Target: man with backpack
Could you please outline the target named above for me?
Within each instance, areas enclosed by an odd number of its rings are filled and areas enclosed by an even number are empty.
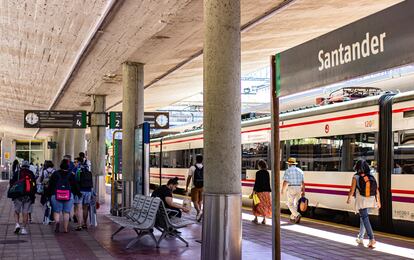
[[[14,233],[16,234],[27,235],[28,216],[31,204],[34,203],[36,190],[35,177],[33,173],[29,168],[30,166],[28,161],[23,161],[21,167],[19,171],[14,172],[13,177],[10,181],[10,187],[8,191],[8,197],[12,199],[14,204],[15,216],[16,225]],[[23,222],[22,227],[20,224],[20,212],[23,216]]]
[[[93,179],[92,174],[88,166],[83,158],[79,157],[75,159],[75,168],[74,172],[76,181],[80,187],[80,191],[82,195],[81,197],[75,196],[74,202],[75,204],[75,213],[77,217],[78,224],[77,231],[79,231],[83,229],[87,229],[88,225],[87,224],[88,214],[91,203],[93,184]],[[83,225],[81,224],[83,219]]]
[[[192,183],[191,188],[191,199],[193,203],[197,213],[196,217],[197,221],[200,221],[202,216],[201,209],[202,209],[203,189],[204,184],[203,169],[203,156],[201,155],[197,155],[196,157],[196,161],[195,165],[194,165],[189,168],[186,186],[186,192],[188,192],[188,187],[190,183],[190,181]],[[194,180],[192,182],[191,181],[192,179]]]

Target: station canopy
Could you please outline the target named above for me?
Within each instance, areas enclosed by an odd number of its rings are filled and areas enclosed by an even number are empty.
[[[131,61],[144,63],[145,111],[169,109],[180,113],[180,107],[195,109],[194,117],[199,117],[202,110],[202,92],[203,4],[202,0],[140,1],[89,0],[85,1],[40,0],[36,1],[0,1],[0,132],[17,137],[29,137],[37,133],[36,129],[24,129],[23,124],[23,110],[90,110],[90,94],[107,94],[106,104],[108,111],[122,111],[121,62]],[[319,36],[400,2],[396,0],[335,0],[323,1],[303,0],[299,1],[265,0],[252,1],[241,0],[242,49],[241,64],[243,80],[241,87],[244,98],[244,109],[265,109],[267,101],[262,101],[268,83],[260,70],[268,66],[270,56]],[[50,130],[45,129],[39,132],[38,137],[50,135]]]

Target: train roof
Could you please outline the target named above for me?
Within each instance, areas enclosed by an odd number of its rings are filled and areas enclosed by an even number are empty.
[[[379,99],[384,95],[377,95],[379,96],[374,96],[338,103],[333,104],[329,104],[321,106],[317,105],[304,107],[292,110],[284,111],[280,113],[280,121],[288,120],[317,115],[321,115],[330,113],[337,112],[365,107],[378,105]],[[242,127],[246,127],[263,124],[267,124],[271,122],[271,117],[268,115],[262,115],[252,118],[244,119],[241,123]],[[201,127],[194,130],[190,130],[182,133],[169,135],[161,138],[157,138],[151,139],[154,141],[158,141],[162,139],[166,139],[179,138],[201,134],[202,134],[203,130]],[[414,99],[414,91],[407,92],[401,93],[395,95],[392,102],[397,103],[402,102]]]

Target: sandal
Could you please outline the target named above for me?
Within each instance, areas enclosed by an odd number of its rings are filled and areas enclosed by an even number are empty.
[[[88,227],[85,223],[83,226],[82,224],[82,229],[86,229],[87,231]]]
[[[80,226],[79,226],[75,228],[75,231],[81,231],[84,229]]]

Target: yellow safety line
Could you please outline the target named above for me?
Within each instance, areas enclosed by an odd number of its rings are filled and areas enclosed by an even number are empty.
[[[331,227],[338,228],[345,230],[358,232],[359,228],[349,226],[342,224],[333,223],[320,220],[303,217],[301,220],[302,221],[319,224]],[[378,231],[375,231],[375,235],[384,236],[382,237],[391,238],[407,242],[414,243],[414,238],[405,237],[399,235],[386,233]],[[242,208],[247,211],[253,210],[249,207],[243,206]],[[281,217],[282,216],[286,218],[290,218],[288,214],[281,213]],[[181,195],[177,195],[177,197],[187,198],[191,198],[189,196]]]

